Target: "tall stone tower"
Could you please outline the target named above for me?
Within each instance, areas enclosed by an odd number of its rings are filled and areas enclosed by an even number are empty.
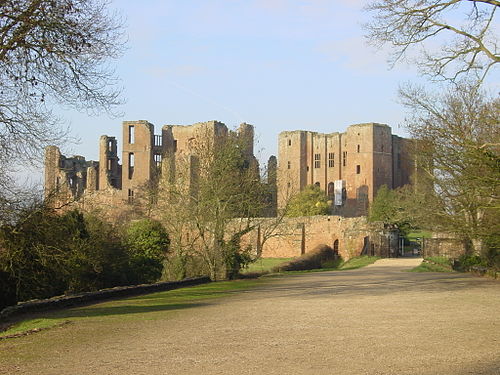
[[[130,202],[133,202],[136,197],[136,192],[145,186],[152,178],[155,172],[154,155],[153,149],[154,141],[154,128],[152,124],[143,120],[138,121],[127,121],[123,122],[123,142],[122,161],[123,165],[122,170],[122,188],[124,197]]]
[[[109,137],[104,135],[100,137],[99,144],[99,168],[98,189],[103,190],[111,187],[121,189],[121,167],[119,164],[119,160],[117,150],[117,142],[115,137]]]

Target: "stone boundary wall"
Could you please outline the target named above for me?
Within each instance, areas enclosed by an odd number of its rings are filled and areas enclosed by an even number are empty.
[[[463,242],[457,239],[451,238],[423,238],[423,246],[422,253],[423,257],[443,256],[452,259],[458,259],[461,255],[465,254],[466,250]]]
[[[36,300],[18,303],[17,305],[4,308],[0,313],[0,321],[13,316],[29,313],[81,306],[87,304],[122,297],[128,297],[138,295],[170,290],[207,283],[211,281],[209,277],[199,277],[186,279],[179,281],[137,285],[133,286],[125,286],[105,289],[94,292],[89,292],[72,295],[65,295],[43,300]]]
[[[263,218],[253,222],[255,229],[242,238],[242,247],[250,245],[255,253],[264,258],[280,258],[297,257],[313,250],[316,246],[325,244],[334,249],[345,260],[361,255],[375,255],[383,257],[392,257],[397,255],[397,235],[394,242],[394,232],[385,228],[382,223],[368,223],[365,217],[348,218],[340,216],[311,216],[307,217],[291,217],[283,218],[278,224],[275,218]],[[239,219],[232,223],[240,227],[245,227],[245,219]]]

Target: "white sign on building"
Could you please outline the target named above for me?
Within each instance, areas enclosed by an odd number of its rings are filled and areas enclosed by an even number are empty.
[[[345,195],[346,181],[344,180],[335,180],[334,183],[334,204],[337,206],[342,206],[344,202]]]

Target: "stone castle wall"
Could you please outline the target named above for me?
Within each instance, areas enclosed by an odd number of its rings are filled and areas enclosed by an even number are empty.
[[[430,257],[443,256],[452,259],[457,259],[466,253],[466,248],[464,242],[459,240],[455,238],[423,238],[422,257]]]
[[[376,255],[386,257],[397,256],[397,235],[378,224],[371,224],[367,222],[366,217],[347,218],[338,216],[312,216],[309,217],[283,218],[280,222],[275,218],[254,219],[255,229],[243,237],[242,242],[243,247],[250,245],[255,254],[259,253],[263,258],[282,258],[295,257],[311,251],[318,245],[325,244],[337,251],[342,258],[346,260],[358,255]],[[239,222],[245,222],[244,218]]]

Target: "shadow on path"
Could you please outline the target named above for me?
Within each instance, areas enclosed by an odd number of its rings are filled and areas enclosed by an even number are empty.
[[[462,273],[439,273],[429,272],[423,273],[403,272],[410,267],[393,267],[389,264],[383,264],[379,266],[375,265],[356,270],[342,271],[332,271],[285,276],[276,282],[254,290],[253,292],[258,293],[255,298],[259,298],[268,294],[272,298],[290,297],[307,298],[324,297],[330,295],[375,296],[381,296],[395,293],[412,292],[416,291],[434,293],[448,293],[452,291],[481,289],[488,285],[500,287],[499,281],[476,277]]]

